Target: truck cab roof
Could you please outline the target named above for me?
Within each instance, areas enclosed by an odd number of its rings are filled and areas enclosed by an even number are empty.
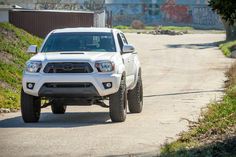
[[[106,32],[108,33],[114,31],[119,31],[116,29],[109,28],[105,28],[89,27],[77,27],[75,28],[69,28],[57,29],[52,32],[55,33],[62,33],[77,32],[102,32],[106,33]]]

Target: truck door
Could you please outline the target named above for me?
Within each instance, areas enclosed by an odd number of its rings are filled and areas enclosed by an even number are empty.
[[[129,58],[129,64],[130,64],[129,66],[130,76],[131,74],[134,80],[134,76],[136,71],[134,62],[135,52],[134,53],[130,53]],[[123,42],[125,42],[123,43],[128,45],[128,42],[124,34],[122,33],[121,32],[121,37]]]
[[[132,77],[132,73],[130,65],[132,53],[126,53],[122,54],[122,57],[125,65],[126,73],[126,84],[128,88],[132,83],[133,81]],[[123,40],[120,33],[118,33],[117,36],[121,51],[122,51],[124,44],[126,44]]]

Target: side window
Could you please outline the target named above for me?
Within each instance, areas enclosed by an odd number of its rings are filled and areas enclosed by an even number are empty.
[[[121,51],[123,49],[123,45],[124,45],[122,41],[122,39],[120,35],[121,34],[117,34],[117,36],[119,44]]]
[[[123,43],[128,44],[128,42],[126,38],[122,32],[121,34],[121,38],[122,36]]]

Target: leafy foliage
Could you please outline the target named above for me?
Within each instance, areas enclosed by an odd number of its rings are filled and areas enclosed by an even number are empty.
[[[210,0],[209,2],[209,6],[211,6],[213,10],[217,12],[220,16],[221,15],[224,20],[229,21],[229,22],[232,26],[235,22],[236,20],[236,7],[235,0]]]
[[[231,55],[231,48],[235,46],[236,46],[236,40],[232,41],[229,41],[222,44],[220,44],[220,48],[225,56],[230,57]]]

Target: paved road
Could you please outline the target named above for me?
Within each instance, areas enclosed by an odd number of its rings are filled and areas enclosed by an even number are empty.
[[[187,129],[187,123],[183,118],[194,120],[198,118],[201,108],[211,101],[219,98],[222,94],[222,88],[224,79],[224,71],[230,64],[232,60],[225,58],[214,44],[214,42],[224,40],[224,34],[200,34],[177,36],[159,36],[147,35],[127,34],[128,40],[136,46],[142,63],[144,87],[144,109],[142,114],[128,114],[126,122],[122,123],[111,123],[109,116],[108,110],[98,106],[88,107],[69,107],[68,112],[64,115],[52,115],[49,108],[43,110],[40,123],[36,124],[24,124],[21,119],[20,112],[0,115],[0,156],[98,156],[135,154],[148,156],[157,154],[161,144],[164,144],[166,140],[170,141],[176,139],[178,134],[182,131]]]

